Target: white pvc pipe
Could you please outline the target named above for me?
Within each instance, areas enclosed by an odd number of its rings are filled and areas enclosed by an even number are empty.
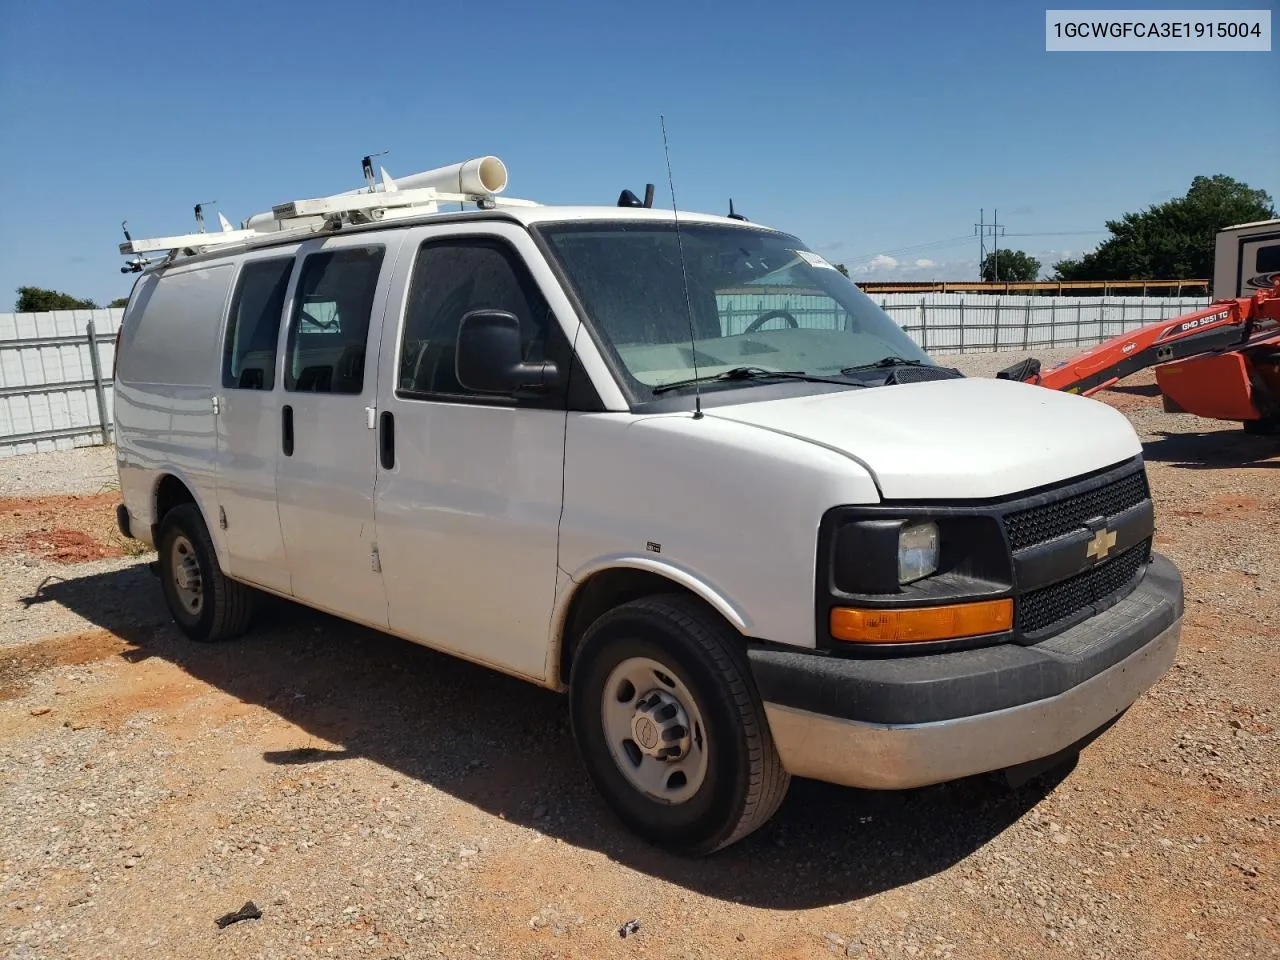
[[[474,194],[499,194],[507,185],[507,169],[501,160],[495,156],[483,156],[451,165],[400,177],[392,177],[395,186],[400,189],[424,188],[431,187],[444,192]],[[369,192],[367,187],[344,191],[341,195],[355,195]],[[373,192],[382,192],[384,188],[381,181],[376,181]]]
[[[472,194],[497,194],[506,188],[508,180],[507,169],[501,160],[495,156],[484,156],[448,166],[402,177],[393,177],[396,187],[403,189],[433,187],[444,192]]]

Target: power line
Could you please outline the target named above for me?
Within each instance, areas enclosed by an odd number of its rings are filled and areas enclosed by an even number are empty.
[[[910,253],[920,253],[953,245],[970,242],[981,227],[991,228],[994,224],[976,224],[974,232],[963,236],[933,240],[887,250],[882,250],[853,257],[841,258],[842,262],[850,265],[869,261],[880,256],[892,257]],[[999,236],[1007,238],[1095,235],[1107,233],[1106,229],[1090,230],[1008,233],[1001,227]],[[985,255],[985,237],[980,235],[981,253],[979,263]],[[980,217],[984,218],[984,212],[980,212]]]
[[[891,256],[913,252],[922,252],[928,249],[932,249],[971,241],[972,235],[963,236],[930,241],[890,250],[883,250],[847,259],[846,263],[856,263],[873,259],[879,256]]]
[[[1109,232],[1105,229],[1099,230],[1060,231],[1056,232],[1035,232],[1025,233],[1001,234],[1010,237],[1024,237],[1057,236],[1094,235]]]

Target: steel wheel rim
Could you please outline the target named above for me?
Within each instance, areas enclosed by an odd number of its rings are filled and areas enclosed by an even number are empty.
[[[170,562],[171,578],[176,596],[185,611],[192,616],[199,616],[203,605],[203,578],[193,544],[185,535],[179,534],[173,539],[170,549]]]
[[[601,718],[605,739],[616,766],[629,783],[648,798],[667,804],[685,803],[694,796],[706,778],[709,755],[705,724],[691,691],[671,668],[650,658],[636,657],[623,660],[608,673],[601,695]]]

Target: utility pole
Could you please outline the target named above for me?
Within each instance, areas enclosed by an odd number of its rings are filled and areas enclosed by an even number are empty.
[[[979,223],[975,225],[975,231],[979,237],[980,242],[979,273],[978,280],[982,281],[982,267],[985,260],[985,249],[984,210],[980,208],[980,219]]]
[[[985,222],[985,211],[983,208],[980,212],[980,222],[974,225],[975,233],[980,240],[979,280],[982,279],[982,266],[985,261],[985,239],[989,236],[993,239],[994,267],[994,280],[998,280],[998,264],[999,238],[1004,232],[1004,226],[998,223],[998,210],[993,210],[993,220],[990,224]]]
[[[998,209],[993,209],[993,221],[992,225],[993,237],[993,249],[994,253],[993,260],[993,279],[998,282],[998,257],[999,247],[998,242],[1001,229],[998,224]]]

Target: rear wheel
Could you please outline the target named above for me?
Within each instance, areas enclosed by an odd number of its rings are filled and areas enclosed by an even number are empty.
[[[161,587],[169,611],[180,628],[189,638],[203,642],[214,642],[230,639],[243,633],[251,620],[254,596],[254,590],[223,576],[207,527],[199,510],[194,504],[184,503],[170,510],[161,521],[157,547]]]
[[[1243,422],[1243,428],[1246,433],[1258,435],[1275,435],[1280,434],[1280,417],[1271,417],[1258,420],[1249,420]]]
[[[686,854],[704,855],[738,841],[770,820],[785,796],[790,778],[781,764],[737,634],[704,605],[681,595],[667,595],[632,601],[605,614],[589,628],[575,659],[570,682],[571,718],[575,739],[592,781],[610,807],[628,827],[652,843]]]

